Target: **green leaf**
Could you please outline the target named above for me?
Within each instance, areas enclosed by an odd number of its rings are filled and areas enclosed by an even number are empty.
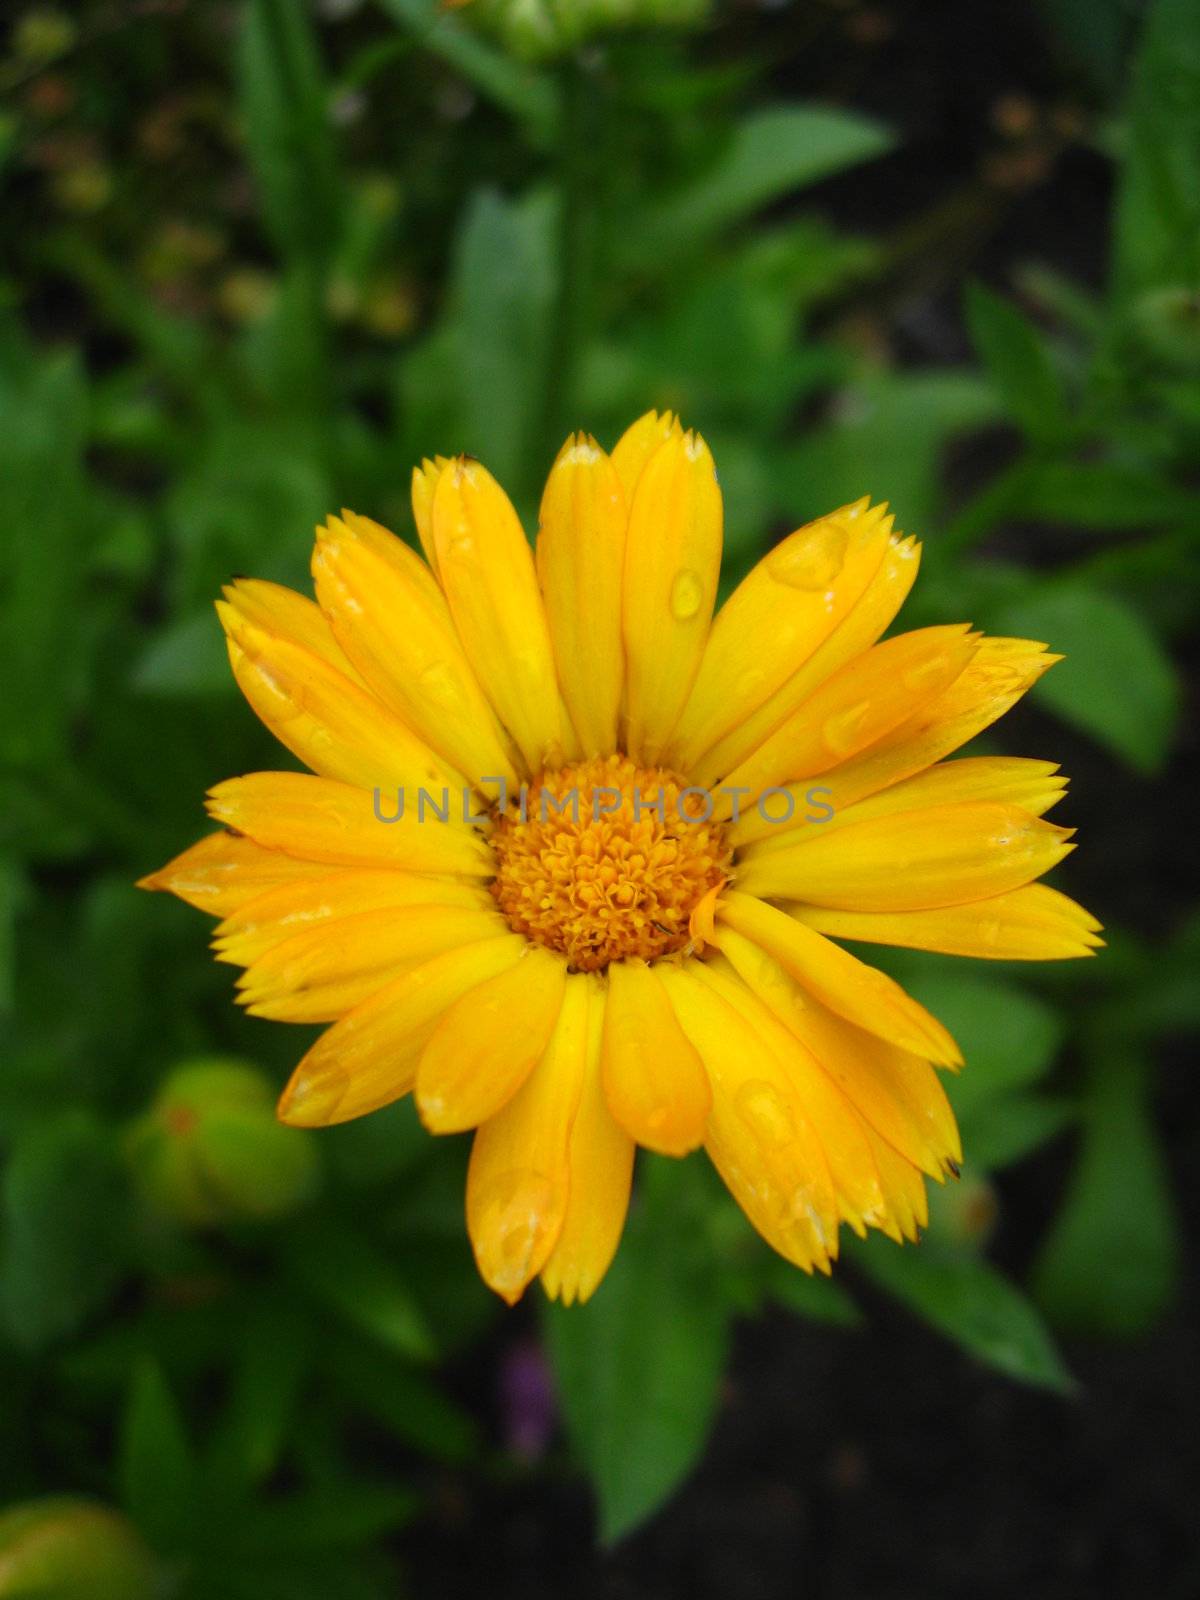
[[[973,341],[1004,402],[1022,431],[1035,440],[1052,440],[1064,434],[1067,426],[1066,396],[1042,336],[1014,304],[994,294],[976,281],[967,286],[966,305],[968,323]]]
[[[1171,482],[1155,467],[1117,461],[1054,461],[1038,465],[1028,477],[1022,491],[1019,509],[1023,515],[1041,520],[1093,528],[1120,530],[1169,522],[1194,520],[1200,510],[1198,497]]]
[[[861,1325],[864,1317],[844,1285],[829,1278],[803,1272],[792,1264],[772,1254],[767,1283],[768,1297],[777,1304],[807,1319],[839,1326],[851,1327]]]
[[[909,985],[915,997],[946,1025],[962,1049],[965,1065],[960,1075],[944,1080],[956,1112],[963,1117],[974,1114],[999,1096],[1031,1084],[1051,1067],[1064,1036],[1062,1017],[1050,1006],[1013,983],[984,975],[943,970],[916,978]]]
[[[36,1126],[17,1142],[7,1162],[0,1199],[3,1250],[0,1272],[0,1310],[13,1337],[26,1347],[37,1347],[72,1333],[110,1297],[125,1264],[126,1187],[111,1135],[86,1112],[76,1107],[49,1123]]]
[[[994,420],[999,410],[995,388],[975,373],[932,371],[881,375],[866,372],[842,393],[832,421],[810,432],[798,449],[782,456],[775,469],[787,494],[793,524],[820,515],[865,493],[888,502],[902,531],[920,531],[936,517],[942,491],[941,453],[954,438]]]
[[[244,1554],[360,1547],[409,1522],[418,1508],[419,1500],[411,1490],[393,1485],[353,1483],[326,1485],[277,1502],[256,1503],[250,1516],[228,1531],[226,1548],[229,1553]]]
[[[305,1223],[294,1223],[289,1232],[287,1256],[290,1271],[312,1294],[340,1316],[398,1354],[417,1360],[427,1360],[434,1354],[433,1339],[425,1319],[408,1285],[384,1255],[358,1230],[320,1219]]]
[[[984,1170],[993,1171],[1018,1161],[1063,1131],[1076,1118],[1076,1107],[1070,1100],[1038,1094],[1016,1093],[987,1101],[977,1112],[959,1117],[963,1146],[971,1161]]]
[[[195,1465],[180,1411],[158,1364],[147,1358],[136,1369],[122,1420],[118,1467],[124,1506],[149,1540],[160,1549],[173,1550],[186,1543],[194,1524],[196,1478]]]
[[[630,264],[661,267],[663,257],[695,248],[713,235],[785,195],[885,153],[892,145],[892,135],[877,122],[844,110],[817,106],[779,105],[753,111],[739,123],[714,166],[698,180],[675,195],[645,207],[624,231],[623,252]]]
[[[250,157],[258,185],[264,218],[280,254],[316,261],[326,260],[336,240],[340,202],[335,153],[325,83],[307,7],[284,0],[248,0],[239,44],[240,104]]]
[[[217,617],[211,606],[198,613],[189,615],[170,625],[158,634],[137,661],[131,676],[132,686],[143,693],[166,696],[208,694],[233,695],[236,685],[231,671],[224,637]]]
[[[520,487],[541,419],[542,375],[548,355],[550,313],[556,284],[554,223],[555,209],[550,195],[536,195],[513,204],[491,189],[478,191],[468,203],[457,242],[455,277],[460,321],[457,353],[465,426],[465,447],[486,458],[489,468],[502,482]]]
[[[938,1251],[930,1244],[901,1249],[879,1235],[851,1243],[852,1256],[883,1288],[978,1359],[1023,1382],[1067,1393],[1075,1385],[1034,1305],[1013,1284],[982,1259],[968,1252]]]
[[[570,1438],[590,1476],[599,1501],[601,1538],[609,1543],[626,1534],[658,1508],[693,1467],[703,1447],[715,1408],[727,1343],[727,1313],[713,1287],[711,1252],[700,1247],[702,1194],[696,1177],[682,1164],[645,1161],[641,1195],[616,1258],[600,1288],[585,1306],[547,1305],[544,1325]]]
[[[1056,1324],[1071,1329],[1129,1338],[1152,1326],[1174,1295],[1179,1269],[1178,1228],[1165,1165],[1149,1109],[1149,1068],[1138,1056],[1116,1051],[1094,1060],[1083,1112],[1083,1143],[1067,1196],[1039,1258],[1034,1279],[1038,1300]]]
[[[224,1490],[243,1491],[265,1481],[277,1466],[302,1387],[314,1367],[315,1353],[312,1325],[296,1316],[291,1301],[270,1297],[255,1305],[239,1333],[230,1396],[213,1435],[207,1459],[211,1478]]]
[[[539,142],[547,138],[553,129],[557,100],[551,82],[489,45],[435,0],[380,0],[381,7],[426,49],[442,58],[486,97],[522,121]]]
[[[75,355],[65,353],[0,370],[0,525],[6,529],[4,571],[0,586],[3,614],[4,693],[0,700],[0,767],[33,766],[53,755],[66,739],[68,720],[80,682],[85,631],[78,624],[79,591],[93,531],[82,471],[87,425],[87,397],[81,364]]]
[[[1127,129],[1127,146],[1116,204],[1113,291],[1122,305],[1160,287],[1177,285],[1195,292],[1200,286],[1200,0],[1158,0],[1149,13],[1137,61]]]
[[[473,1416],[440,1391],[426,1373],[394,1358],[387,1352],[360,1339],[347,1338],[335,1344],[328,1354],[332,1379],[351,1406],[376,1419],[399,1438],[433,1460],[459,1464],[472,1458],[479,1446],[478,1428]]]
[[[1006,609],[992,623],[992,630],[1042,640],[1067,657],[1049,672],[1034,692],[1039,700],[1063,718],[1099,740],[1144,774],[1154,774],[1165,764],[1179,712],[1179,687],[1170,661],[1142,617],[1118,597],[1071,580],[1049,583]]]

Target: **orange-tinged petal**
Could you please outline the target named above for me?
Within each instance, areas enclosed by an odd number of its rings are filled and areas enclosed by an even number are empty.
[[[246,969],[238,981],[239,1001],[254,1015],[292,1022],[334,1021],[384,986],[407,967],[421,964],[448,949],[497,937],[508,927],[496,912],[428,903],[379,909],[315,924],[264,951]]]
[[[157,871],[139,879],[137,886],[146,890],[167,892],[201,910],[223,918],[268,891],[288,883],[313,881],[330,872],[329,864],[296,858],[237,834],[222,830],[202,838]]]
[[[728,939],[723,954],[742,980],[806,1048],[847,1097],[863,1119],[910,1163],[940,1179],[951,1162],[961,1161],[961,1146],[953,1113],[935,1071],[924,1058],[895,1047],[835,1015],[792,979],[780,964],[742,936]]]
[[[962,1065],[961,1052],[944,1026],[888,976],[860,960],[779,909],[746,894],[726,890],[720,898],[711,941],[724,950],[730,928],[780,963],[786,972],[836,1014],[906,1050],[942,1065]]]
[[[535,774],[560,759],[563,743],[553,652],[530,547],[511,503],[495,480],[478,462],[461,458],[440,473],[431,508],[438,569],[461,642],[486,695]]]
[[[568,1202],[570,1137],[582,1095],[592,1029],[590,1010],[596,1002],[596,979],[587,973],[568,978],[556,1027],[541,1061],[508,1103],[475,1133],[467,1178],[467,1223],[480,1275],[511,1305],[546,1264],[562,1230]]]
[[[585,758],[611,754],[616,748],[624,669],[621,618],[622,577],[625,557],[627,511],[624,493],[614,465],[592,438],[581,435],[568,439],[552,468],[542,497],[536,559],[564,701]]]
[[[501,779],[511,791],[520,781],[497,721],[462,649],[441,593],[432,594],[405,569],[384,559],[365,542],[338,531],[343,525],[334,518],[319,536],[312,563],[318,599],[342,645],[371,689],[450,766],[467,774],[472,783],[496,794]]]
[[[519,964],[501,973],[448,1008],[429,1041],[417,1069],[416,1100],[421,1119],[434,1134],[472,1129],[496,1114],[518,1091],[543,1054],[562,1008],[567,966],[563,956],[531,944]]]
[[[456,999],[520,960],[526,941],[508,932],[500,937],[450,950],[399,976],[324,1032],[300,1062],[281,1098],[278,1114],[283,1121],[296,1126],[320,1126],[347,1121],[397,1100],[412,1090],[422,1049],[444,1012]]]
[[[431,904],[495,912],[495,902],[479,880],[442,880],[395,870],[345,869],[340,871],[324,866],[320,878],[305,878],[276,885],[243,904],[216,928],[213,943],[219,960],[246,966],[265,951],[309,927],[369,910]]]
[[[728,1003],[689,967],[663,967],[662,978],[680,1023],[705,1064],[712,1087],[713,1103],[706,1136],[706,1149],[737,1202],[770,1245],[805,1270],[826,1270],[837,1249],[838,1201],[818,1129],[810,1119],[780,1058]]]
[[[965,803],[924,808],[847,825],[823,834],[814,825],[794,844],[757,855],[740,867],[737,885],[748,894],[868,911],[917,910],[978,900],[1022,886],[1052,869],[1070,850],[1070,830],[1057,827],[1016,807],[999,804]]]
[[[943,693],[921,707],[914,716],[857,756],[821,775],[821,785],[836,815],[863,799],[928,768],[960,747],[1005,713],[1059,657],[1048,655],[1043,645],[1031,641],[984,636],[966,668]],[[775,834],[777,825],[751,807],[731,829],[732,841],[740,846]],[[803,810],[803,791],[809,786],[803,783],[791,792],[798,812]]]
[[[652,410],[646,413],[627,429],[615,446],[611,458],[621,483],[626,504],[630,503],[644,467],[661,444],[671,437],[683,432],[675,414],[669,411],[661,413]]]
[[[864,499],[796,530],[760,560],[726,602],[715,618],[691,695],[670,743],[670,760],[689,771],[703,753],[737,730],[788,684],[862,601],[880,570],[893,537],[885,506],[873,507]],[[788,714],[787,705],[774,710],[772,723],[754,730],[762,738]],[[915,569],[916,561],[904,560],[903,567]]]
[[[664,1154],[680,1156],[702,1144],[712,1097],[703,1062],[681,1029],[664,988],[652,968],[643,961],[629,960],[609,965],[602,1052],[602,1082],[611,1112],[625,1132],[640,1144]]]
[[[1099,937],[1100,924],[1080,905],[1046,884],[1031,884],[1009,892],[960,905],[916,911],[882,913],[809,906],[793,907],[794,915],[816,930],[836,937],[977,958],[1001,960],[1058,960],[1090,956],[1104,943]]]
[[[407,726],[372,695],[310,651],[253,625],[232,604],[216,603],[227,633],[230,658],[236,679],[252,708],[280,742],[319,775],[368,788],[389,784],[424,786],[435,792],[449,787],[457,797],[465,787],[464,778],[414,735]]]
[[[704,650],[718,582],[722,539],[722,503],[711,453],[700,436],[690,432],[669,437],[652,455],[639,476],[630,507],[622,597],[623,631],[626,659],[627,752],[647,765],[657,763],[689,695]]]
[[[603,1086],[600,1063],[602,1021],[605,999],[597,983],[589,1012],[588,1049],[581,1095],[568,1146],[569,1182],[567,1204],[559,1237],[542,1271],[541,1281],[549,1297],[567,1305],[588,1300],[601,1281],[617,1249],[629,1204],[635,1144],[610,1113]]]
[[[440,822],[428,810],[422,819],[416,796],[406,793],[398,820],[392,820],[400,808],[397,794],[374,795],[363,789],[304,773],[255,773],[221,782],[208,793],[208,810],[213,819],[257,842],[262,847],[305,859],[310,868],[313,863],[357,867],[397,867],[411,872],[488,878],[495,870],[491,853],[480,834],[471,828]]]
[[[884,641],[842,667],[790,716],[726,780],[727,786],[754,798],[767,787],[821,775],[871,745],[909,719],[922,703],[937,696],[963,672],[976,648],[977,637],[970,634],[965,624],[916,630]],[[730,799],[724,796],[720,811],[730,815]]]

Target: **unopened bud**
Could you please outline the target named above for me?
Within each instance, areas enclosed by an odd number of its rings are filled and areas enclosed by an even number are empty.
[[[169,1074],[151,1108],[128,1130],[127,1149],[137,1184],[147,1202],[158,1211],[194,1227],[204,1227],[232,1221],[269,1220],[288,1215],[308,1199],[317,1179],[317,1153],[310,1134],[281,1125],[274,1114],[275,1093],[268,1079],[253,1065],[230,1058],[210,1058],[181,1064]]]
[[[157,1564],[132,1523],[125,1516],[101,1504],[82,1498],[55,1496],[17,1504],[0,1511],[0,1600],[53,1595],[58,1600],[149,1600],[160,1591]]]

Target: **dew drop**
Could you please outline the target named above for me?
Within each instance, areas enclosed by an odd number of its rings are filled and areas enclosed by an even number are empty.
[[[901,674],[902,685],[907,689],[914,692],[920,692],[935,685],[939,679],[946,671],[948,658],[944,653],[940,653],[906,670]]]
[[[766,557],[766,567],[772,577],[783,584],[802,590],[820,591],[829,587],[842,571],[848,551],[849,535],[844,527],[834,523],[822,522],[789,537]]]
[[[824,743],[831,753],[839,757],[849,756],[861,747],[863,730],[870,716],[871,708],[869,701],[863,701],[827,719],[822,727],[821,735]]]
[[[670,592],[670,609],[673,617],[678,621],[687,621],[696,616],[703,600],[704,588],[699,574],[692,569],[682,569],[675,575]]]
[[[749,1130],[768,1149],[781,1149],[795,1141],[796,1131],[793,1115],[784,1098],[774,1086],[765,1080],[751,1079],[741,1084],[734,1097],[734,1106],[738,1115]]]
[[[488,1280],[502,1293],[519,1293],[532,1274],[536,1257],[554,1217],[554,1189],[549,1179],[533,1170],[521,1169],[500,1174],[486,1184],[478,1196],[474,1207],[475,1223],[472,1229]]]

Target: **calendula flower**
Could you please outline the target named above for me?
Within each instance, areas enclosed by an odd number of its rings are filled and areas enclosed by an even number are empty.
[[[584,435],[567,441],[545,485],[535,557],[508,498],[480,463],[468,458],[428,461],[413,475],[413,510],[426,561],[378,524],[346,511],[318,530],[313,563],[317,603],[270,583],[239,579],[218,604],[235,676],[255,712],[311,772],[256,773],[217,784],[208,811],[222,827],[143,882],[218,915],[217,959],[241,966],[240,1001],[257,1017],[330,1025],[299,1063],[279,1105],[282,1120],[308,1128],[361,1116],[410,1093],[432,1133],[475,1130],[466,1195],[467,1225],[482,1277],[512,1303],[535,1276],[565,1302],[590,1296],[614,1255],[627,1209],[636,1145],[677,1157],[702,1145],[762,1237],[798,1267],[829,1271],[842,1222],[912,1240],[926,1220],[925,1175],[941,1180],[961,1159],[956,1123],[936,1071],[961,1064],[948,1031],[898,985],[834,941],[845,939],[992,958],[1056,959],[1088,954],[1099,943],[1095,919],[1037,879],[1069,852],[1069,832],[1042,819],[1066,787],[1052,763],[1011,758],[944,759],[1009,708],[1055,659],[1042,644],[945,625],[882,639],[916,577],[920,547],[864,498],[796,531],[774,548],[713,616],[722,544],[722,501],[709,448],[670,415],[647,414],[607,453]]]

